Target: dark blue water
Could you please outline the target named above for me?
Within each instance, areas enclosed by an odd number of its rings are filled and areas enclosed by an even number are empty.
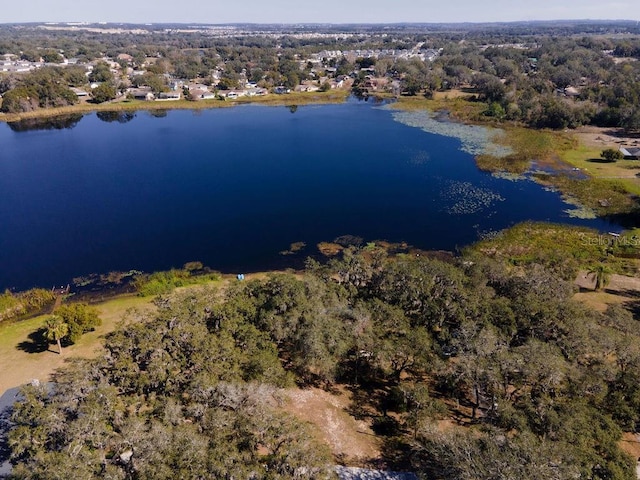
[[[24,288],[66,283],[75,276],[128,269],[161,270],[196,259],[217,270],[233,272],[280,267],[284,258],[278,253],[297,241],[307,242],[307,253],[314,253],[316,243],[347,234],[370,240],[404,241],[425,249],[454,249],[477,240],[479,232],[502,229],[524,220],[545,220],[585,225],[607,230],[617,228],[601,220],[586,221],[569,218],[562,210],[569,208],[558,196],[529,181],[514,182],[498,179],[478,171],[471,156],[459,150],[459,140],[429,134],[393,121],[389,111],[354,101],[341,105],[299,107],[293,114],[288,108],[251,106],[201,111],[170,111],[164,117],[141,111],[128,118],[89,115],[49,130],[0,125],[0,287]]]

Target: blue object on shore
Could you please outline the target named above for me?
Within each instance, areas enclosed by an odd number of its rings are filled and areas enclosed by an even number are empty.
[[[243,281],[245,278],[244,274],[239,274],[238,273],[237,278],[239,281]]]

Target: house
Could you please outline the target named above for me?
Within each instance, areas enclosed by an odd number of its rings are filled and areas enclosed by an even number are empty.
[[[311,83],[304,83],[306,84],[299,85],[295,87],[295,91],[300,92],[315,92],[319,90],[319,86]]]
[[[74,94],[75,92],[76,96],[80,98],[89,96],[89,93],[82,89],[74,87],[70,87],[70,89]]]
[[[154,100],[155,97],[152,92],[150,88],[131,88],[127,90],[127,95],[132,97],[137,100],[141,100],[148,101]]]
[[[215,94],[205,89],[190,89],[189,92],[190,95],[193,100],[213,99],[217,98]]]
[[[189,91],[197,90],[206,91],[208,90],[208,86],[204,84],[200,83],[189,83],[186,85]]]
[[[251,88],[246,90],[247,95],[251,97],[256,96],[262,96],[267,94],[268,92],[266,89],[258,87],[254,88]]]
[[[121,60],[127,62],[127,63],[131,63],[133,62],[133,58],[131,55],[124,53],[122,53],[116,56],[117,60]]]
[[[634,160],[636,160],[640,159],[640,148],[636,147],[620,147],[619,151],[622,153],[625,159]]]
[[[564,93],[565,96],[574,97],[576,97],[580,95],[580,94],[579,90],[575,87],[571,86],[569,86],[565,88],[563,93]]]
[[[180,100],[181,98],[181,93],[178,91],[171,91],[167,92],[163,92],[159,93],[156,99],[156,101],[173,101]]]

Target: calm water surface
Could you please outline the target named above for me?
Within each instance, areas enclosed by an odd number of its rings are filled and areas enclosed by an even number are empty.
[[[618,228],[603,221],[571,219],[562,211],[569,208],[557,195],[530,181],[504,181],[478,171],[471,156],[461,151],[459,140],[430,134],[394,121],[389,111],[351,100],[343,105],[305,106],[291,112],[289,108],[252,106],[199,111],[170,111],[164,116],[140,111],[128,118],[91,114],[64,128],[39,130],[0,124],[0,287],[24,288],[65,283],[79,275],[129,269],[160,270],[197,260],[222,271],[236,272],[279,267],[286,259],[278,253],[299,240],[309,245],[303,255],[314,252],[316,243],[347,234],[370,240],[404,241],[426,249],[452,249],[474,242],[480,233],[504,228],[524,220],[545,220],[592,226],[606,231]]]

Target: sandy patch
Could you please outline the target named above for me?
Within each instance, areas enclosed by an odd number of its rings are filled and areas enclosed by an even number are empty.
[[[573,132],[583,145],[591,147],[604,148],[635,147],[640,147],[640,139],[638,136],[626,135],[621,129],[589,126],[583,126],[574,130]]]
[[[374,433],[369,422],[357,419],[347,413],[351,401],[351,393],[342,387],[335,394],[316,388],[308,389],[290,389],[285,392],[287,399],[285,409],[296,417],[313,425],[318,438],[329,445],[334,455],[348,464],[355,465],[361,465],[369,461],[380,457],[380,440]]]
[[[582,290],[574,295],[574,299],[586,304],[598,311],[604,312],[609,305],[627,303],[625,302],[637,301],[640,294],[640,278],[615,274],[611,274],[609,282],[603,290],[597,291],[594,290],[595,282],[593,275],[588,275],[587,271],[580,271],[575,283]]]

